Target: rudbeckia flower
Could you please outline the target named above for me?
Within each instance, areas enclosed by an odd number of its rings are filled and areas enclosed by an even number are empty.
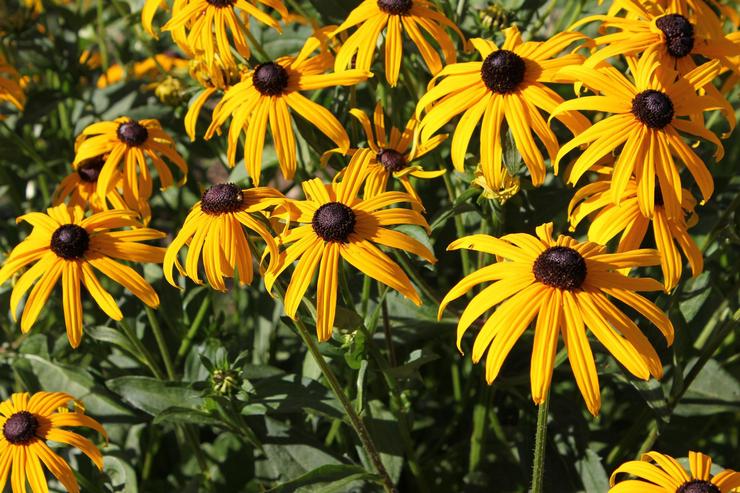
[[[576,110],[604,111],[614,114],[601,120],[563,146],[558,153],[555,163],[556,174],[560,162],[567,153],[585,144],[590,146],[575,160],[567,182],[573,185],[602,158],[624,144],[615,162],[610,188],[616,201],[620,200],[632,175],[636,178],[638,203],[644,216],[653,217],[655,190],[659,186],[667,215],[673,218],[681,216],[682,190],[678,167],[674,161],[674,155],[684,163],[698,184],[705,201],[712,195],[714,185],[712,177],[705,164],[682,138],[681,133],[708,140],[716,146],[715,159],[720,160],[725,152],[718,138],[700,124],[684,118],[721,107],[713,98],[697,95],[697,91],[716,76],[720,69],[718,61],[707,62],[680,78],[667,67],[661,67],[653,52],[639,59],[634,71],[635,83],[630,81],[613,67],[599,69],[583,66],[572,66],[561,69],[561,73],[580,81],[597,94],[566,101],[553,111],[551,118],[566,112]]]
[[[730,469],[725,469],[712,477],[711,471],[712,461],[710,457],[699,452],[689,451],[689,472],[678,461],[669,456],[654,451],[643,454],[641,460],[630,461],[621,465],[611,476],[609,493],[730,493],[740,486],[740,473]],[[618,474],[630,474],[640,479],[617,480]]]
[[[106,195],[102,196],[97,194],[97,182],[106,158],[105,156],[98,156],[82,163],[60,182],[52,197],[52,205],[56,206],[65,203],[70,207],[77,207],[95,212],[99,212],[111,209],[130,210],[138,212],[142,223],[147,225],[152,216],[148,200],[139,201],[132,204],[127,204],[122,196],[123,180],[120,171],[115,171],[112,179],[114,186]]]
[[[4,58],[0,54],[0,101],[6,101],[16,107],[17,109],[22,110],[24,106],[26,98],[22,88],[19,83],[20,79],[20,75],[15,68],[7,63]]]
[[[435,47],[424,37],[427,33],[441,48],[446,64],[456,62],[456,48],[445,27],[451,29],[464,41],[464,36],[457,26],[443,15],[434,4],[425,0],[363,0],[349,15],[345,21],[334,31],[335,35],[359,25],[356,31],[342,44],[335,61],[335,70],[337,71],[353,66],[363,70],[370,70],[373,60],[379,36],[385,27],[385,70],[387,82],[392,86],[396,86],[403,56],[403,31],[411,39],[418,49],[425,63],[432,74],[437,74],[442,68],[442,63]]]
[[[69,343],[75,348],[81,343],[83,319],[80,283],[84,285],[91,297],[110,318],[121,321],[123,315],[111,295],[101,285],[94,272],[93,268],[125,287],[146,304],[155,309],[159,304],[159,298],[150,285],[133,269],[114,260],[161,263],[165,252],[164,248],[147,245],[139,242],[164,237],[163,233],[152,229],[140,228],[134,212],[114,210],[93,214],[86,218],[82,209],[62,205],[48,209],[46,214],[38,212],[29,213],[19,217],[18,222],[26,221],[33,226],[32,233],[12,250],[0,271],[0,284],[4,283],[15,273],[29,264],[34,264],[20,276],[13,288],[9,306],[14,319],[22,297],[30,289],[21,317],[21,329],[24,333],[29,331],[46,303],[57,281],[61,278],[63,311]],[[121,227],[137,228],[131,230],[109,231]]]
[[[415,199],[417,203],[412,203],[413,207],[423,211],[421,200],[409,178],[432,179],[443,175],[446,170],[426,171],[419,165],[411,164],[416,160],[434,149],[447,138],[446,134],[438,135],[423,143],[412,147],[414,131],[419,121],[412,117],[403,130],[391,126],[389,137],[382,105],[377,103],[373,116],[373,124],[363,111],[358,109],[351,109],[349,113],[358,120],[364,131],[368,145],[375,154],[369,165],[369,170],[364,189],[364,198],[371,198],[380,193],[387,191],[388,187],[388,181],[391,176],[399,181],[407,193]],[[327,152],[322,157],[322,162],[326,161],[332,153],[341,152],[338,148]],[[354,154],[359,149],[350,149],[347,154]],[[337,178],[341,178],[341,174],[337,174]]]
[[[709,60],[718,59],[727,68],[739,72],[740,45],[735,44],[723,34],[719,21],[712,22],[687,13],[682,14],[673,6],[666,9],[655,3],[618,2],[619,6],[626,11],[627,18],[604,15],[587,16],[569,28],[574,29],[582,25],[596,21],[601,22],[601,31],[608,33],[593,39],[596,46],[602,47],[588,58],[584,65],[595,67],[608,58],[620,55],[635,57],[641,54],[655,51],[660,65],[675,68],[682,76],[697,67],[692,56],[699,56]]]
[[[102,471],[103,467],[103,457],[96,445],[86,438],[62,427],[85,427],[95,430],[107,439],[107,434],[100,424],[77,408],[71,412],[67,408],[70,402],[76,402],[71,395],[61,392],[42,392],[31,395],[27,393],[13,393],[9,399],[0,403],[0,426],[2,430],[0,437],[0,491],[3,491],[10,475],[12,493],[26,493],[26,480],[34,493],[39,493],[49,491],[42,463],[69,493],[79,493],[80,489],[73,471],[64,459],[49,447],[48,441],[66,444],[79,449]]]
[[[277,246],[268,228],[254,214],[283,203],[285,199],[279,191],[266,187],[243,189],[231,183],[216,184],[205,190],[200,201],[195,204],[186,218],[182,228],[168,248],[165,255],[163,267],[165,277],[173,286],[177,286],[172,274],[173,268],[176,264],[178,252],[187,244],[188,251],[185,269],[187,276],[197,283],[201,283],[198,272],[199,259],[201,258],[208,282],[215,290],[226,291],[224,277],[233,277],[238,272],[240,285],[247,285],[252,282],[253,274],[251,251],[243,227],[256,232],[265,243],[272,262],[277,258]]]
[[[217,57],[212,64],[207,64],[202,57],[197,57],[190,61],[190,74],[192,78],[199,82],[203,89],[194,96],[189,104],[184,120],[185,130],[192,142],[195,140],[196,128],[198,117],[205,103],[215,94],[220,91],[226,91],[230,87],[240,81],[243,69],[240,67],[233,67],[225,66]]]
[[[286,179],[291,180],[296,170],[296,144],[291,121],[291,109],[314,125],[340,148],[344,150],[349,149],[349,138],[343,126],[330,111],[302,95],[299,91],[319,89],[328,87],[354,85],[373,75],[366,71],[354,69],[330,74],[323,74],[331,65],[332,55],[326,51],[314,56],[309,56],[322,44],[317,38],[311,37],[297,57],[283,57],[271,62],[262,63],[244,75],[241,81],[229,88],[214,110],[212,122],[206,134],[206,139],[210,139],[228,118],[232,117],[228,134],[228,161],[233,167],[240,133],[245,132],[244,160],[247,171],[255,185],[259,185],[265,136],[269,124],[281,170]]]
[[[630,180],[617,206],[612,199],[609,180],[603,180],[586,185],[578,190],[570,203],[568,211],[572,230],[587,216],[591,216],[591,222],[588,233],[588,240],[605,245],[613,238],[620,234],[617,252],[626,252],[641,247],[651,225],[656,248],[660,253],[660,262],[663,273],[665,289],[669,292],[677,285],[682,273],[682,263],[679,247],[683,252],[689,262],[694,277],[703,271],[702,253],[687,231],[689,227],[699,221],[694,212],[696,202],[688,190],[682,189],[682,207],[684,214],[674,218],[668,217],[665,210],[660,189],[656,189],[653,217],[645,216],[638,205],[637,186],[634,180]]]
[[[603,246],[589,242],[580,243],[569,237],[561,235],[554,242],[551,222],[537,228],[536,237],[522,233],[509,234],[499,238],[479,234],[458,239],[449,245],[448,250],[467,249],[495,255],[498,261],[463,278],[445,297],[439,307],[440,318],[448,303],[467,293],[476,284],[495,280],[471,299],[460,318],[457,329],[457,344],[460,351],[462,337],[471,325],[486,312],[496,306],[494,313],[485,321],[475,339],[472,354],[473,362],[477,363],[487,351],[486,379],[489,384],[495,380],[507,355],[534,318],[536,318],[530,373],[532,397],[536,404],[543,402],[549,390],[558,342],[558,334],[562,335],[576,382],[590,412],[595,416],[600,410],[600,391],[595,363],[586,334],[586,326],[599,341],[630,373],[643,380],[662,377],[662,365],[655,350],[636,324],[613,303],[611,297],[633,308],[658,327],[668,342],[672,344],[674,331],[670,320],[659,308],[635,291],[662,291],[663,286],[651,278],[629,278],[618,271],[626,268],[659,264],[659,254],[654,250],[644,249],[612,254],[606,253]]]
[[[150,198],[152,189],[152,178],[146,161],[151,161],[157,172],[162,189],[166,188],[174,184],[173,175],[161,157],[165,157],[181,171],[183,177],[178,184],[185,183],[188,167],[184,160],[176,151],[174,141],[161,127],[157,120],[149,119],[137,121],[124,116],[112,121],[104,121],[89,125],[76,140],[76,155],[72,166],[78,167],[84,162],[103,155],[108,155],[99,174],[97,182],[97,193],[101,196],[107,195],[115,186],[114,176],[120,165],[122,169],[124,199],[129,204],[137,204]]]
[[[462,172],[468,145],[479,122],[482,118],[480,145],[480,164],[487,181],[495,188],[501,188],[505,177],[502,155],[501,135],[505,121],[511,130],[518,148],[536,186],[543,184],[546,171],[543,157],[532,135],[532,130],[544,145],[552,161],[558,152],[558,139],[543,118],[540,110],[550,113],[564,100],[543,83],[563,81],[555,75],[563,67],[581,63],[583,57],[573,54],[552,58],[574,42],[586,38],[578,33],[559,33],[546,42],[523,42],[516,27],[504,29],[505,41],[500,50],[493,42],[478,38],[470,40],[484,61],[452,64],[445,67],[431,82],[427,93],[419,101],[416,111],[417,119],[426,112],[419,126],[421,141],[425,141],[458,114],[463,114],[453,134],[451,156],[455,169]],[[576,135],[590,126],[588,120],[576,112],[560,113],[557,117]]]
[[[396,263],[374,245],[376,244],[405,251],[419,256],[432,263],[436,262],[433,253],[417,240],[386,227],[403,224],[418,225],[428,229],[427,221],[416,211],[401,208],[383,209],[389,205],[414,202],[414,198],[404,192],[385,192],[367,200],[359,199],[358,194],[368,174],[368,165],[373,156],[372,150],[362,149],[354,154],[340,182],[326,185],[318,178],[303,182],[302,187],[307,200],[290,202],[289,206],[297,211],[293,220],[298,224],[284,231],[278,238],[279,244],[288,246],[279,254],[275,267],[265,274],[265,285],[270,292],[278,277],[293,263],[298,261],[284,297],[285,313],[293,318],[318,268],[318,279],[316,289],[316,324],[318,339],[325,342],[331,336],[336,310],[340,256],[348,263],[368,276],[396,290],[416,304],[421,306],[421,299],[407,276]]]
[[[193,54],[204,57],[208,64],[212,64],[217,56],[227,66],[236,66],[236,61],[231,52],[232,45],[241,56],[248,60],[251,53],[246,36],[250,17],[281,32],[280,24],[269,14],[255,5],[259,3],[274,9],[283,17],[287,16],[288,12],[281,0],[176,0],[178,9],[173,11],[172,18],[162,27],[163,31],[185,29],[185,41]],[[160,0],[146,0],[154,3]]]

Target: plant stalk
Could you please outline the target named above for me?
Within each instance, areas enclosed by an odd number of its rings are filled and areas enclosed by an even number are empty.
[[[542,493],[543,489],[544,469],[546,445],[547,425],[548,411],[550,395],[549,390],[544,400],[538,407],[536,435],[535,436],[535,445],[533,465],[531,493]]]

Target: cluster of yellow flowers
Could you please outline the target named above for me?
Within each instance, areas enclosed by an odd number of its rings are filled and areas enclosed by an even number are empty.
[[[599,178],[578,190],[567,212],[573,227],[590,217],[589,241],[581,242],[562,235],[554,239],[552,222],[537,227],[536,236],[516,232],[499,238],[478,234],[457,239],[447,249],[471,249],[495,256],[495,262],[463,278],[440,303],[439,312],[480,283],[494,281],[470,299],[458,321],[458,348],[466,331],[489,310],[496,309],[478,330],[471,354],[476,363],[486,354],[486,380],[493,383],[514,344],[536,317],[530,377],[533,401],[542,403],[549,391],[559,334],[563,339],[576,381],[591,414],[600,412],[600,387],[586,329],[631,373],[642,380],[663,375],[661,359],[641,330],[612,300],[630,307],[656,325],[670,345],[674,329],[666,314],[637,291],[674,290],[682,274],[681,248],[695,276],[702,270],[702,254],[686,230],[696,221],[695,200],[683,185],[680,170],[685,166],[707,201],[713,193],[712,175],[684,137],[712,142],[718,161],[724,152],[719,138],[704,126],[704,111],[720,110],[733,130],[735,112],[724,96],[740,75],[740,36],[723,32],[723,22],[704,0],[613,1],[607,15],[591,16],[544,42],[525,41],[516,27],[505,28],[503,45],[479,38],[465,40],[462,31],[431,2],[424,0],[363,0],[340,26],[317,27],[300,52],[250,66],[250,18],[276,29],[292,15],[279,0],[231,0],[173,0],[170,18],[162,27],[189,58],[192,75],[203,87],[185,115],[185,132],[195,140],[199,115],[212,96],[221,94],[203,138],[214,138],[228,122],[228,161],[233,167],[242,132],[244,163],[254,185],[251,189],[224,182],[206,189],[167,249],[141,243],[166,236],[148,227],[155,174],[162,188],[182,184],[189,171],[173,140],[155,120],[119,119],[92,124],[77,138],[73,173],[62,181],[46,214],[30,212],[17,219],[33,225],[33,232],[11,252],[0,272],[0,284],[33,263],[17,280],[10,300],[13,317],[23,296],[30,290],[21,318],[21,330],[29,331],[61,276],[65,324],[72,347],[80,345],[83,322],[80,284],[111,319],[120,320],[123,313],[95,275],[93,268],[127,288],[151,308],[160,304],[156,292],[134,269],[117,261],[163,263],[165,279],[176,287],[175,270],[199,284],[201,263],[207,281],[215,290],[226,291],[228,277],[250,285],[255,255],[267,289],[283,299],[285,312],[294,319],[303,300],[315,316],[319,341],[330,339],[336,312],[340,259],[420,305],[421,299],[405,271],[377,246],[403,250],[434,264],[435,254],[417,240],[389,227],[412,224],[429,230],[423,205],[409,178],[434,179],[446,171],[426,171],[413,162],[448,138],[439,131],[459,115],[451,140],[451,162],[458,172],[475,163],[481,183],[493,194],[510,192],[515,184],[503,161],[502,133],[508,129],[535,186],[543,185],[547,175],[543,146],[557,174],[565,161],[567,182],[574,185],[590,170]],[[384,33],[384,79],[395,87],[403,64],[403,33],[415,44],[432,78],[407,127],[388,129],[380,102],[371,118],[358,108],[351,111],[366,133],[367,148],[352,148],[348,134],[336,116],[301,92],[361,84],[373,75],[377,45]],[[283,177],[292,179],[298,168],[292,118],[297,112],[338,146],[326,152],[323,161],[338,153],[352,158],[329,184],[318,178],[302,181],[304,200],[286,197],[273,187],[259,186],[268,124]],[[670,474],[629,463],[616,471],[636,474],[673,492],[689,481],[710,482],[706,458],[696,455],[691,478],[669,458],[655,454],[648,456]],[[162,0],[147,0],[141,15],[145,30],[156,36],[153,22]],[[633,267],[661,265],[664,281],[627,276]],[[20,108],[23,96],[9,78],[0,79],[1,96]],[[715,475],[712,485],[724,493],[740,484],[740,474]],[[458,49],[452,34],[480,55],[480,61],[457,62]],[[556,118],[574,137],[561,146],[551,124]],[[600,36],[592,39],[574,29],[591,22],[600,22]],[[571,84],[578,96],[565,101],[550,85]],[[645,483],[625,480],[613,492],[643,491]],[[651,224],[657,250],[640,248]],[[479,153],[471,158],[467,149],[479,127]],[[594,124],[580,111],[596,111],[609,114]],[[619,58],[630,69],[628,77],[609,62]],[[245,228],[261,237],[265,248],[256,248]],[[315,303],[304,294],[317,276]],[[718,89],[713,81],[730,71],[725,87]],[[605,245],[619,235],[617,251],[609,254]],[[287,286],[279,280],[290,266],[295,266]],[[664,476],[683,471],[676,486]],[[398,180],[404,191],[395,191],[390,178]],[[170,167],[174,166],[182,177],[177,182]],[[15,73],[0,63],[1,73]]]

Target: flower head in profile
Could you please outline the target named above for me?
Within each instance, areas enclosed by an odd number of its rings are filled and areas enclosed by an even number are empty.
[[[402,250],[419,256],[432,263],[436,261],[432,252],[420,242],[403,233],[387,228],[396,225],[416,225],[428,228],[427,223],[419,212],[402,208],[385,209],[390,205],[414,202],[413,196],[402,192],[385,192],[364,201],[358,194],[368,174],[368,165],[374,154],[371,150],[361,149],[354,154],[340,182],[326,185],[318,178],[303,182],[302,187],[307,200],[292,201],[289,205],[293,212],[292,222],[297,223],[279,235],[278,242],[287,247],[280,253],[274,268],[265,274],[265,284],[270,291],[278,278],[290,265],[298,261],[284,297],[285,313],[294,319],[299,306],[318,269],[318,279],[316,287],[317,333],[320,341],[327,341],[331,336],[336,310],[340,256],[348,263],[368,276],[396,290],[419,306],[422,302],[410,280],[400,267],[375,245]]]
[[[107,434],[99,422],[84,414],[71,395],[61,392],[43,392],[29,393],[13,393],[9,399],[0,403],[0,427],[3,431],[0,435],[0,491],[4,491],[9,475],[13,493],[26,493],[26,480],[34,493],[48,492],[47,480],[44,473],[45,466],[69,493],[80,493],[80,488],[74,473],[69,464],[48,445],[48,441],[56,442],[72,446],[82,451],[102,472],[103,466],[103,457],[97,446],[88,439],[63,427],[84,427],[93,429],[107,439]],[[75,403],[73,411],[67,410],[70,402]]]
[[[667,455],[652,451],[645,453],[640,460],[630,461],[623,464],[613,472],[610,481],[610,493],[730,493],[740,486],[740,473],[730,469],[725,469],[715,475],[711,475],[712,459],[708,456],[699,452],[690,451],[688,459],[689,465],[688,471],[675,459]],[[629,474],[639,479],[616,480],[619,474]]]
[[[233,277],[238,271],[240,284],[246,285],[251,283],[253,276],[252,258],[250,246],[244,231],[244,227],[257,233],[265,243],[272,262],[277,258],[277,246],[267,226],[256,215],[271,207],[282,204],[285,200],[281,193],[274,189],[267,187],[243,189],[232,183],[224,183],[215,185],[205,190],[200,201],[195,204],[186,218],[182,228],[168,248],[164,260],[163,266],[165,277],[172,285],[177,286],[172,274],[177,261],[178,252],[187,244],[188,248],[185,270],[186,275],[198,284],[202,283],[197,270],[201,258],[208,283],[215,289],[226,292],[224,277]]]
[[[25,105],[26,97],[20,85],[20,75],[14,67],[6,62],[4,58],[0,54],[0,101],[5,101],[11,104],[21,111]]]
[[[412,146],[414,134],[418,122],[413,116],[408,122],[403,130],[391,126],[389,136],[382,105],[377,103],[373,116],[373,123],[361,109],[351,109],[349,113],[358,120],[362,127],[366,137],[367,144],[375,155],[369,164],[369,172],[365,182],[364,193],[364,198],[371,198],[380,193],[387,191],[390,177],[397,179],[407,193],[416,199],[416,203],[411,204],[415,209],[424,210],[421,200],[409,177],[424,179],[432,179],[443,175],[446,170],[426,171],[419,165],[413,163],[416,159],[420,158],[437,147],[447,138],[446,134],[437,135],[425,142]],[[323,162],[333,153],[342,151],[336,149],[326,152],[322,158]],[[354,154],[359,149],[350,149],[347,154]],[[341,173],[336,176],[341,179]]]
[[[458,239],[449,245],[448,250],[469,249],[493,255],[500,260],[465,277],[446,294],[439,308],[440,318],[448,303],[460,297],[482,282],[494,281],[473,297],[461,315],[457,329],[457,343],[460,350],[463,335],[478,318],[495,306],[495,311],[483,324],[475,339],[472,356],[476,364],[487,351],[486,378],[489,384],[495,380],[507,355],[531,322],[536,318],[530,376],[533,401],[538,404],[543,401],[549,390],[559,335],[562,335],[576,382],[591,414],[598,414],[600,406],[600,391],[595,363],[586,334],[586,328],[630,373],[643,380],[662,377],[662,366],[657,353],[641,330],[609,297],[631,307],[656,325],[670,344],[673,340],[673,327],[666,315],[655,305],[635,291],[661,291],[663,286],[653,279],[626,277],[619,269],[658,264],[659,256],[655,250],[644,249],[612,254],[606,253],[603,246],[589,242],[582,243],[561,234],[556,241],[552,239],[552,222],[537,227],[537,236],[519,233],[509,234],[499,238],[479,234]]]
[[[478,124],[482,119],[480,134],[480,166],[489,184],[496,188],[502,188],[506,173],[502,158],[503,152],[501,136],[506,124],[510,128],[519,151],[531,175],[533,184],[537,187],[543,183],[546,171],[544,159],[531,132],[542,142],[553,162],[559,148],[557,138],[542,116],[541,110],[550,113],[564,100],[544,83],[560,81],[555,74],[563,67],[580,63],[583,57],[573,54],[552,58],[574,42],[584,39],[580,33],[559,33],[546,42],[523,42],[516,26],[504,30],[505,40],[500,49],[491,41],[477,38],[470,41],[483,58],[483,62],[469,62],[447,65],[430,83],[429,89],[417,105],[416,116],[421,119],[419,129],[421,141],[425,141],[457,115],[463,114],[453,133],[451,157],[456,170],[463,171],[467,149]],[[567,112],[557,116],[575,135],[588,128],[589,121],[577,112]]]
[[[97,188],[97,181],[107,156],[98,156],[83,162],[60,182],[52,197],[52,207],[65,203],[70,207],[77,207],[95,212],[99,212],[112,209],[127,210],[132,210],[138,213],[143,224],[148,224],[151,217],[151,211],[148,200],[138,201],[131,204],[127,204],[122,194],[123,184],[123,179],[120,171],[115,171],[112,180],[115,186],[104,196],[98,195]]]
[[[618,206],[612,198],[609,180],[598,181],[584,186],[577,191],[569,206],[569,214],[572,230],[586,217],[590,217],[588,240],[605,245],[619,234],[619,243],[616,252],[624,252],[640,248],[646,238],[650,225],[656,248],[660,253],[660,262],[663,273],[665,289],[669,292],[677,285],[682,273],[681,250],[688,260],[693,276],[700,274],[703,269],[703,260],[702,253],[688,232],[688,228],[699,220],[694,211],[696,203],[689,190],[682,189],[682,209],[684,213],[678,217],[670,217],[666,214],[660,189],[656,189],[653,217],[643,215],[638,203],[636,182],[630,179]]]
[[[236,60],[231,52],[232,48],[247,60],[250,56],[251,52],[247,39],[247,31],[249,24],[249,19],[253,18],[262,23],[279,31],[281,30],[279,23],[268,13],[258,7],[258,3],[275,10],[283,17],[287,16],[288,12],[281,0],[176,0],[177,9],[173,9],[172,18],[162,27],[163,31],[180,31],[179,35],[173,33],[175,39],[184,37],[185,42],[193,55],[204,57],[209,65],[218,57],[226,66],[236,66]],[[147,0],[147,3],[154,3],[160,0]]]
[[[223,92],[239,82],[246,69],[240,66],[234,67],[226,66],[217,58],[214,63],[208,64],[203,57],[196,57],[190,61],[190,76],[202,86],[202,90],[194,96],[189,104],[184,120],[185,129],[191,141],[195,141],[198,118],[206,102],[219,92]]]
[[[179,184],[184,183],[188,168],[184,160],[177,152],[174,141],[162,128],[158,120],[148,119],[137,121],[127,117],[120,117],[113,121],[104,121],[92,124],[85,128],[76,143],[76,153],[73,165],[76,169],[88,161],[101,156],[107,156],[97,178],[97,192],[99,196],[105,196],[116,187],[115,178],[119,169],[123,178],[122,194],[127,204],[138,204],[149,200],[152,192],[153,178],[149,168],[149,161],[155,167],[162,189],[171,186],[175,183],[172,173],[163,158],[176,166],[182,174]],[[134,210],[141,210],[141,205]]]
[[[300,91],[312,90],[336,86],[353,85],[366,79],[371,75],[368,71],[354,69],[328,74],[323,73],[331,66],[332,55],[326,51],[310,56],[322,43],[317,37],[310,37],[297,57],[282,57],[270,62],[262,63],[244,75],[240,82],[230,87],[214,110],[212,122],[206,134],[208,140],[231,117],[228,135],[228,161],[233,167],[240,134],[245,133],[244,160],[247,171],[255,186],[259,184],[265,138],[269,124],[281,171],[286,179],[292,179],[296,169],[296,143],[292,125],[291,110],[314,125],[341,149],[349,150],[349,138],[343,126],[329,110],[302,95]]]
[[[385,72],[387,82],[392,86],[396,86],[403,57],[403,32],[407,35],[416,46],[431,73],[436,75],[442,68],[442,62],[436,48],[424,35],[438,43],[447,64],[456,62],[456,49],[452,39],[444,28],[452,29],[464,42],[464,36],[457,26],[440,12],[434,4],[426,0],[363,0],[333,33],[337,35],[354,27],[358,27],[341,46],[336,58],[335,67],[337,71],[353,66],[365,70],[370,70],[380,35],[385,28]]]
[[[559,162],[572,150],[588,143],[588,148],[577,157],[569,174],[568,183],[575,184],[585,172],[597,165],[603,157],[623,145],[614,165],[610,189],[615,200],[620,201],[633,174],[636,180],[638,205],[645,216],[652,217],[655,205],[655,191],[659,187],[666,212],[672,218],[681,217],[682,189],[678,166],[674,160],[674,156],[684,163],[696,181],[705,201],[712,195],[714,184],[707,166],[683,139],[681,134],[708,140],[716,146],[715,159],[721,159],[724,151],[719,139],[699,122],[686,118],[721,106],[708,96],[701,96],[696,93],[716,76],[720,69],[718,61],[708,62],[681,77],[667,67],[660,67],[654,51],[637,61],[634,73],[634,84],[612,66],[598,69],[585,66],[572,66],[561,69],[561,73],[580,81],[598,95],[575,98],[563,103],[553,112],[553,116],[575,110],[602,111],[612,113],[575,137],[560,149],[555,166],[557,171]]]
[[[75,348],[80,344],[83,325],[83,309],[80,289],[82,284],[98,306],[113,320],[122,320],[122,314],[113,297],[105,290],[96,276],[93,268],[126,288],[151,308],[159,306],[159,298],[151,286],[133,269],[115,260],[161,263],[164,255],[164,248],[147,245],[139,242],[165,237],[164,233],[148,228],[141,228],[134,212],[115,210],[101,212],[85,217],[82,209],[62,205],[48,209],[46,213],[34,212],[18,217],[17,222],[27,222],[33,226],[32,232],[11,251],[0,270],[0,285],[28,264],[34,264],[21,274],[14,286],[10,300],[11,312],[14,318],[21,300],[30,289],[21,317],[21,329],[24,333],[30,330],[50,296],[56,283],[61,279],[63,312],[69,343]],[[109,230],[130,227],[136,229],[115,231]]]

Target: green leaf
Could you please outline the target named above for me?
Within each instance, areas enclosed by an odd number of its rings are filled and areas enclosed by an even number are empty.
[[[427,350],[422,349],[418,349],[411,352],[406,362],[402,365],[385,370],[385,372],[398,378],[409,378],[416,374],[421,366],[429,362],[439,359],[439,356]]]
[[[127,376],[109,380],[105,383],[112,391],[118,394],[126,401],[136,408],[154,416],[159,414],[169,407],[183,407],[196,408],[200,406],[202,399],[197,391],[191,389],[188,385],[178,382],[163,382],[150,377],[136,376]]]
[[[608,476],[601,462],[599,455],[591,449],[586,449],[584,457],[576,462],[576,468],[581,478],[585,492],[605,492],[609,490],[609,481]]]
[[[121,458],[115,455],[116,452],[106,450],[104,457],[104,466],[103,470],[110,480],[111,486],[111,491],[118,493],[138,493],[137,478],[136,473],[132,466]]]
[[[296,375],[288,375],[268,378],[252,381],[253,394],[248,402],[252,405],[258,404],[267,408],[269,412],[281,414],[290,413],[303,413],[307,410],[311,410],[334,419],[343,419],[344,413],[336,399],[325,386],[314,380],[306,378],[301,378]],[[244,412],[252,414],[253,406],[248,406]]]
[[[134,356],[141,362],[143,361],[137,350],[134,347],[129,338],[124,335],[120,330],[105,326],[97,326],[86,329],[85,333],[94,339],[103,342],[109,343],[114,345]]]
[[[159,413],[153,420],[153,424],[166,423],[172,424],[176,423],[191,424],[207,426],[218,426],[223,427],[224,423],[219,419],[203,411],[195,409],[179,407],[170,407]]]
[[[709,359],[701,370],[675,408],[674,413],[680,416],[708,416],[724,412],[737,413],[740,409],[740,384],[736,378],[726,370],[715,359]],[[686,370],[690,372],[693,364],[687,364]]]
[[[344,487],[351,482],[359,480],[365,480],[374,481],[378,479],[377,475],[369,473],[362,467],[354,465],[324,465],[294,479],[269,490],[267,493],[290,493],[298,491],[309,491],[326,493],[342,491],[347,491]],[[317,489],[315,486],[325,484]],[[302,490],[302,488],[307,488],[307,490]]]

